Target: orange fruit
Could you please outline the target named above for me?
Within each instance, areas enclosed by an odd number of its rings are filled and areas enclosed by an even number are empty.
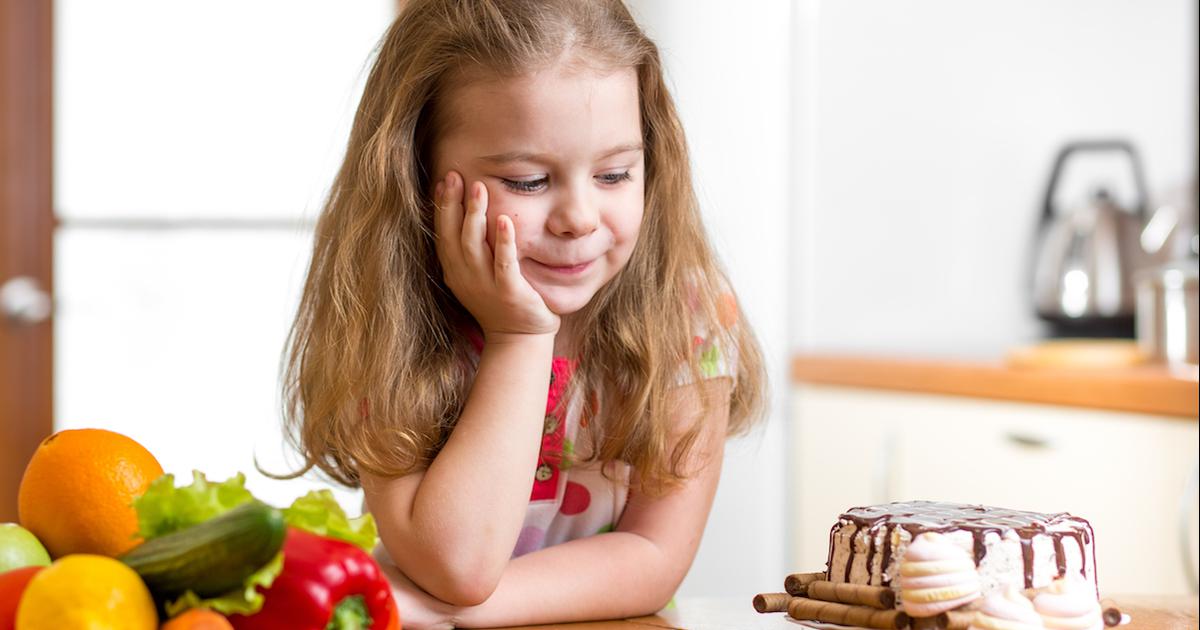
[[[157,459],[138,442],[122,434],[100,429],[63,430],[45,439],[36,450],[25,470],[18,492],[18,512],[20,524],[34,534],[45,546],[53,559],[74,553],[88,553],[114,557],[122,554],[139,543],[137,516],[132,504],[163,471]]]
[[[208,609],[193,608],[163,624],[159,630],[233,630],[233,625],[223,616]]]
[[[18,605],[15,624],[16,630],[155,630],[158,625],[157,612],[151,594],[136,572],[119,561],[111,558],[84,554],[65,556],[39,572],[29,582]]]

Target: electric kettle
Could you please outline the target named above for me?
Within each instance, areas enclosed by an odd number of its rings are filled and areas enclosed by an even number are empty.
[[[1032,294],[1037,315],[1049,324],[1053,335],[1061,337],[1134,337],[1136,300],[1132,279],[1144,256],[1139,240],[1147,213],[1147,194],[1139,158],[1131,143],[1119,140],[1069,142],[1059,151],[1046,190],[1034,253]],[[1107,191],[1100,187],[1083,206],[1063,211],[1055,208],[1054,197],[1064,165],[1070,157],[1079,153],[1119,151],[1127,155],[1133,174],[1137,197],[1134,208],[1121,208]]]

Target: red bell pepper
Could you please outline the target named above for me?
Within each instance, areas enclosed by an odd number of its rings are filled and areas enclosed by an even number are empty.
[[[289,527],[283,547],[284,563],[282,571],[271,586],[264,591],[265,601],[262,610],[251,616],[231,615],[229,619],[236,630],[354,630],[370,628],[374,630],[400,630],[399,615],[389,582],[370,554],[353,544]]]

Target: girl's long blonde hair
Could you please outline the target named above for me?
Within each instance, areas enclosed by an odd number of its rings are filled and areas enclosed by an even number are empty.
[[[602,402],[600,414],[589,424],[592,460],[624,460],[638,471],[643,491],[659,492],[686,477],[683,465],[702,427],[695,422],[675,448],[668,452],[671,416],[667,391],[678,384],[681,366],[688,365],[694,380],[702,378],[692,341],[699,326],[722,348],[737,348],[736,377],[729,405],[729,435],[744,433],[761,414],[766,385],[760,350],[748,324],[728,326],[734,301],[702,227],[683,129],[665,84],[659,54],[620,0],[409,0],[382,40],[354,120],[345,157],[315,229],[313,254],[299,307],[288,341],[283,390],[285,434],[306,460],[297,477],[315,466],[341,484],[357,487],[360,471],[389,478],[425,468],[440,450],[461,413],[473,374],[470,342],[461,331],[475,322],[444,284],[434,248],[428,164],[440,121],[435,109],[451,81],[484,69],[493,75],[516,77],[571,57],[610,68],[637,68],[646,169],[644,220],[629,264],[580,311],[579,363],[570,387],[592,393]]]

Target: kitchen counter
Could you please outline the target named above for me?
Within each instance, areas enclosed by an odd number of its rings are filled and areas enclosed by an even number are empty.
[[[996,362],[908,359],[836,355],[808,354],[794,357],[791,370],[793,382],[985,398],[1143,413],[1195,421],[1200,413],[1200,384],[1195,368],[1182,372],[1172,372],[1164,367],[1147,365],[1105,368],[1027,367]]]
[[[679,598],[676,606],[652,616],[623,620],[542,626],[524,626],[520,630],[541,630],[551,628],[565,628],[571,630],[651,630],[655,628],[674,628],[694,630],[745,630],[764,629],[797,630],[805,627],[791,620],[783,613],[760,614],[754,611],[751,604],[752,595],[741,598]],[[1113,598],[1114,603],[1132,618],[1129,624],[1120,626],[1121,630],[1197,630],[1197,600],[1193,597],[1118,596]]]

